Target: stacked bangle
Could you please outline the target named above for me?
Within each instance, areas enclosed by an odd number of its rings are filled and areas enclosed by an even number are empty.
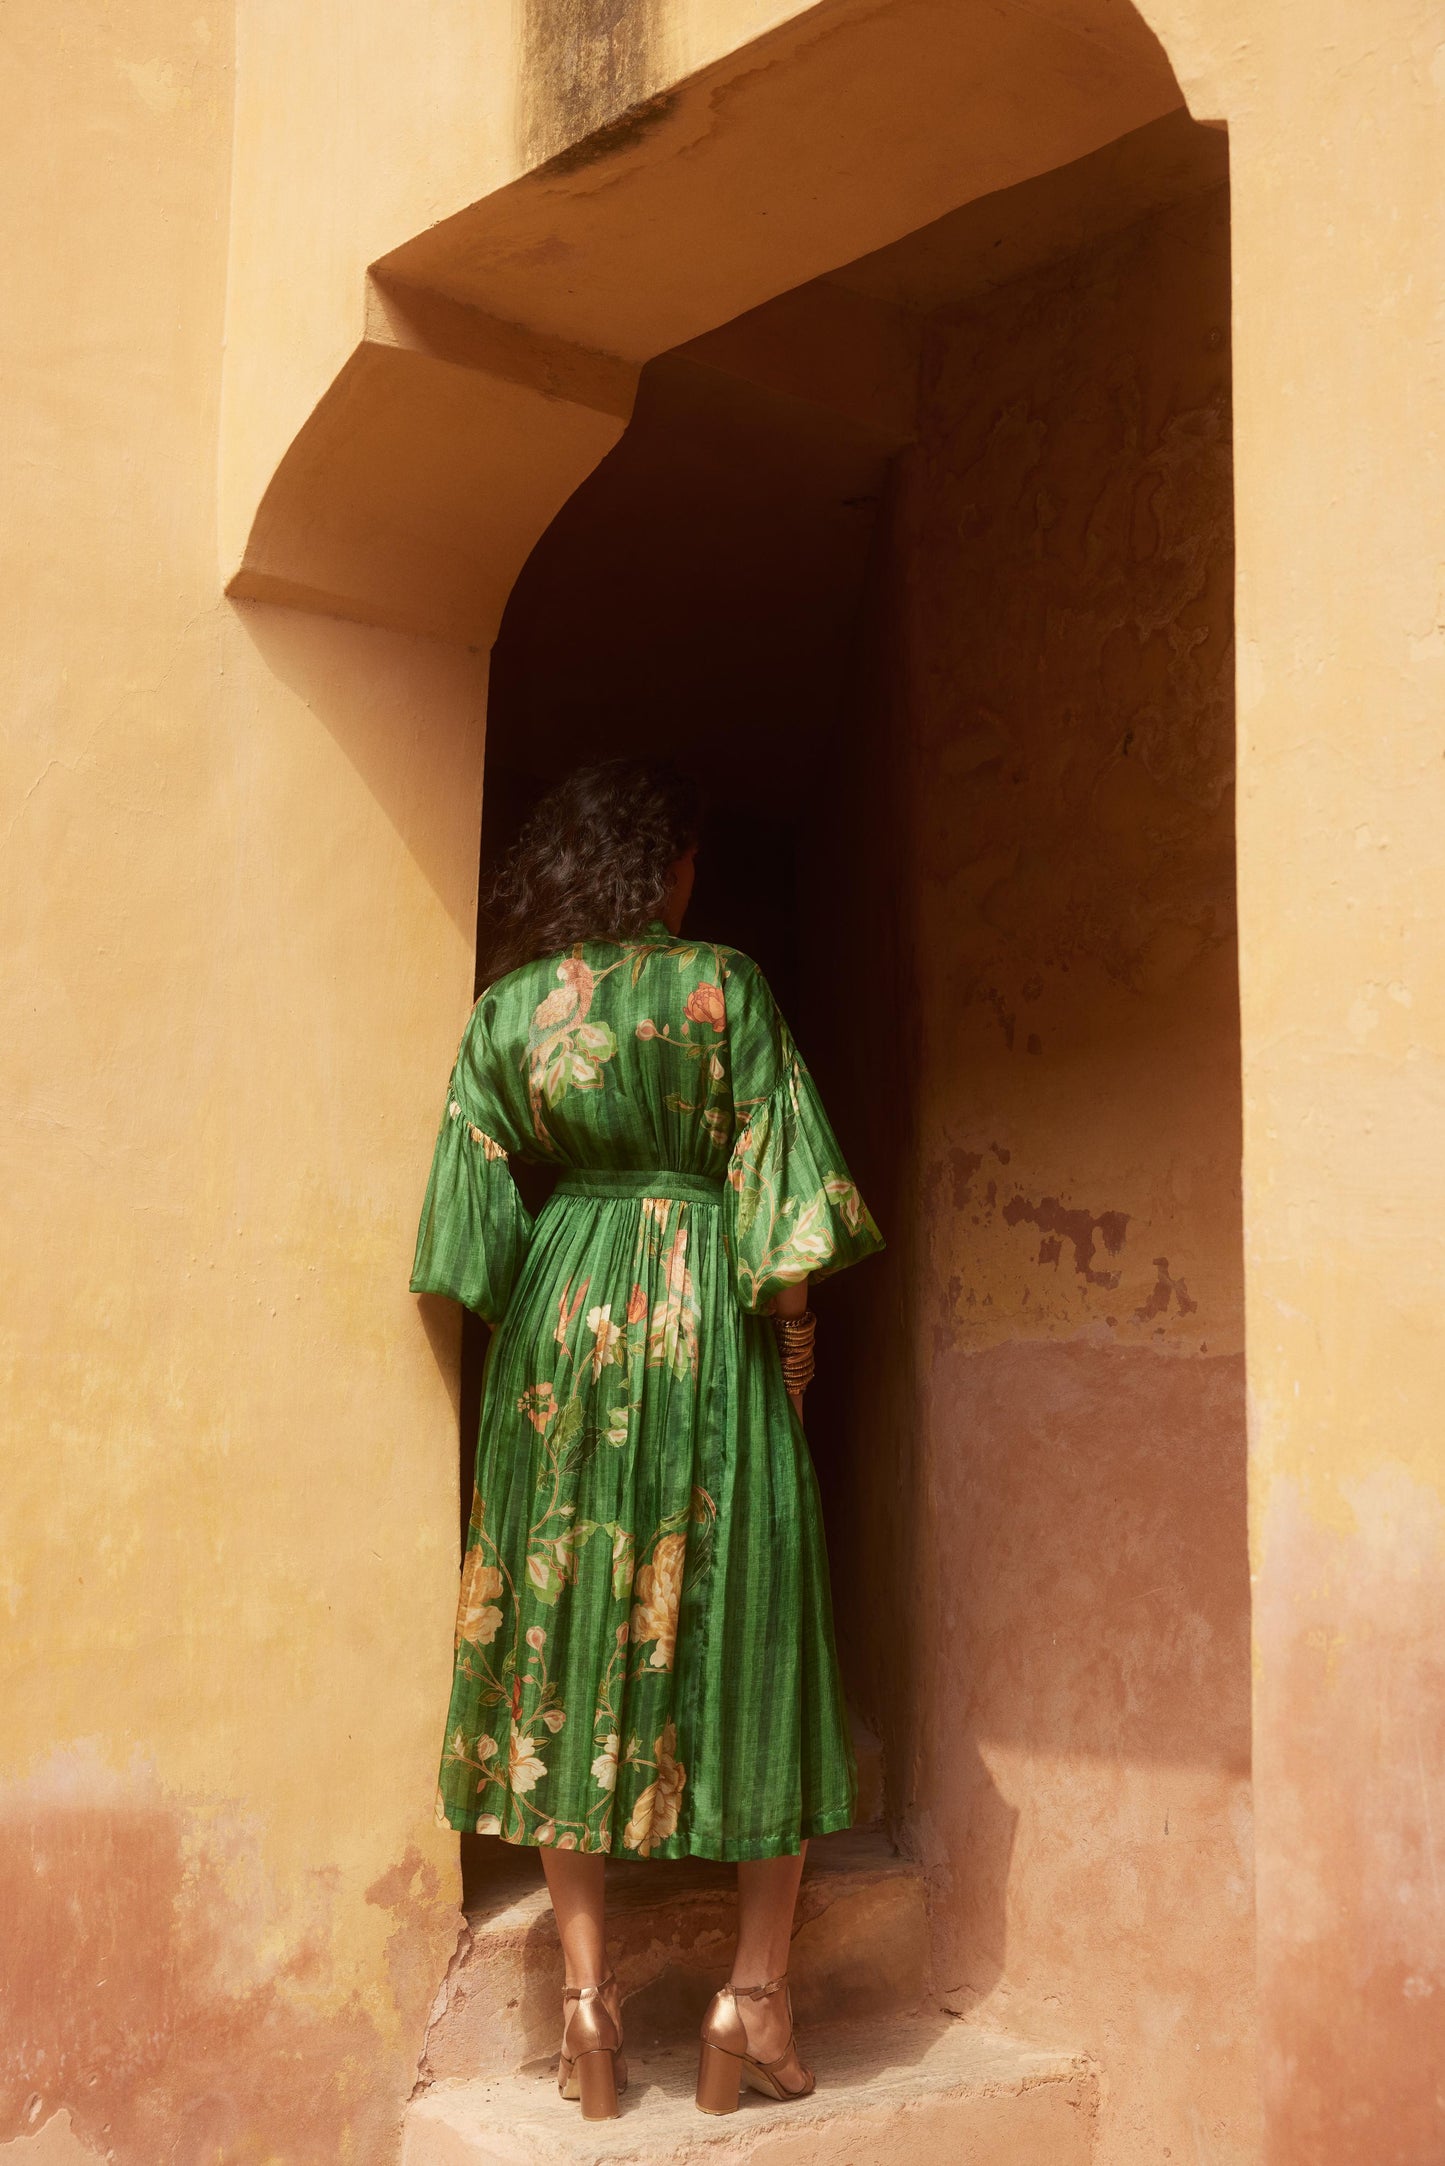
[[[771,1319],[778,1344],[785,1387],[792,1393],[801,1393],[813,1379],[815,1372],[814,1343],[817,1317],[810,1309],[794,1316],[773,1315]]]

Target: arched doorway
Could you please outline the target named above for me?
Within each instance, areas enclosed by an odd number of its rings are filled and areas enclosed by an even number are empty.
[[[892,1244],[884,1262],[821,1297],[831,1358],[810,1421],[829,1511],[844,1658],[859,1713],[884,1744],[887,1831],[923,1881],[932,1927],[930,2003],[974,2018],[1005,2006],[1029,2036],[1069,2045],[1112,2037],[1115,2092],[1101,2154],[1126,2156],[1126,2119],[1172,2128],[1207,2110],[1220,2157],[1248,2157],[1254,2141],[1245,2018],[1252,1961],[1250,1888],[1236,1848],[1248,1801],[1248,1675],[1233,928],[1228,252],[1225,144],[1178,114],[952,216],[657,358],[644,373],[628,433],[550,525],[514,588],[492,662],[483,872],[544,782],[579,757],[663,746],[703,774],[718,809],[694,924],[757,953],[777,982]],[[516,1860],[473,1859],[476,1943],[516,1894]],[[1208,2064],[1189,2041],[1158,2050],[1158,2024],[1184,2004],[1219,2025]],[[925,1990],[907,1952],[917,1905],[889,1888],[904,1996]],[[679,1995],[665,1951],[640,1980],[648,2010]]]

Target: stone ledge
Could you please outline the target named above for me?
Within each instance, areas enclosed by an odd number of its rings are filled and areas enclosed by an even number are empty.
[[[942,2016],[914,2016],[883,2024],[837,2026],[808,2041],[819,2089],[805,2102],[781,2106],[750,2093],[736,2115],[711,2119],[698,2113],[692,2100],[697,2058],[691,2045],[631,2056],[631,2081],[616,2122],[585,2124],[578,2108],[559,2100],[552,2072],[440,2084],[409,2108],[401,2166],[714,2166],[1054,2166],[1089,2166],[1097,2103],[1095,2074],[1083,2057],[1029,2046]]]

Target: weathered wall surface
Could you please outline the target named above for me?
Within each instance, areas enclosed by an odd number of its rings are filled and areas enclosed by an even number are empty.
[[[908,979],[900,1026],[921,1050],[908,1169],[892,1186],[902,1272],[872,1331],[902,1412],[874,1403],[860,1460],[862,1515],[840,1575],[867,1627],[850,1633],[888,1737],[895,1810],[932,1870],[938,1984],[950,2003],[1094,2046],[1109,2074],[1102,2160],[1254,2157],[1248,1642],[1233,816],[1228,205],[1217,193],[1002,292],[926,344],[922,440],[903,462],[880,600],[892,708],[875,735],[904,761],[897,868]]]
[[[123,8],[28,6],[7,11],[5,409],[3,755],[1,1137],[6,1243],[0,1334],[6,1436],[3,1709],[0,1713],[0,2151],[70,2117],[65,2156],[323,2163],[388,2156],[435,1980],[453,1944],[456,1845],[432,1828],[432,1766],[450,1648],[455,1462],[448,1323],[432,1346],[405,1287],[419,1186],[468,996],[484,674],[477,658],[409,639],[223,603],[215,538],[215,476],[230,164],[230,11],[207,0],[133,0]]]
[[[1445,1261],[1445,941],[1445,344],[1445,41],[1430,0],[1388,0],[1364,17],[1332,0],[1303,36],[1286,9],[1257,44],[1233,142],[1250,188],[1236,193],[1241,940],[1261,2029],[1271,2159],[1293,2166],[1427,2166],[1445,2154],[1445,1876],[1440,1799],[1445,1792],[1445,1476],[1439,1295]]]

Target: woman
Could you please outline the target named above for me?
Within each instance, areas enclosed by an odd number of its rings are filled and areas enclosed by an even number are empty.
[[[738,1861],[739,1929],[731,1979],[707,2012],[697,2104],[731,2111],[744,2081],[780,2099],[813,2089],[794,2047],[785,1971],[806,1839],[851,1824],[856,1784],[837,1669],[817,1490],[799,1419],[812,1359],[807,1284],[882,1245],[760,971],[739,952],[679,937],[693,882],[699,811],[691,786],[667,767],[618,760],[573,774],[539,806],[503,871],[490,985],[473,1010],[451,1080],[424,1205],[411,1286],[461,1300],[497,1326],[488,1359],[438,1805],[447,1823],[540,1848],[567,1966],[560,2086],[592,2119],[615,2113],[622,2068],[620,2002],[604,1946],[604,1856],[701,1856]],[[562,1177],[534,1225],[512,1183],[513,1156],[554,1165]]]

